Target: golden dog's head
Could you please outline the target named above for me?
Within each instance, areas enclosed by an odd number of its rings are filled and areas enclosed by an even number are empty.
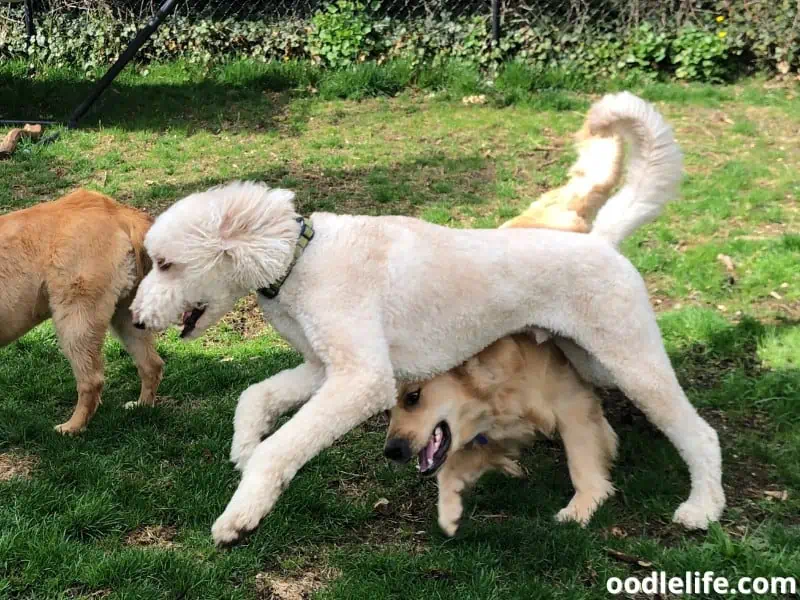
[[[445,462],[449,453],[457,451],[483,433],[490,422],[497,395],[502,394],[505,384],[523,367],[523,358],[515,339],[508,337],[496,342],[457,368],[421,383],[409,384],[400,387],[396,406],[390,412],[390,421],[384,452],[386,457],[397,462],[406,463],[416,454],[419,458],[419,470],[426,475],[434,474]]]

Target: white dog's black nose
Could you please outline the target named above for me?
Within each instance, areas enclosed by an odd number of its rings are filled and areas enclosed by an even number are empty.
[[[409,461],[412,456],[411,448],[408,440],[401,438],[392,438],[386,441],[384,449],[384,454],[386,458],[398,462],[404,463]]]
[[[134,322],[134,327],[141,330],[147,329],[144,323],[140,322]]]

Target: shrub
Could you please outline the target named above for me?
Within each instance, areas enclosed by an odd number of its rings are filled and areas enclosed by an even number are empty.
[[[377,19],[375,7],[371,2],[367,4],[351,0],[336,0],[316,12],[312,17],[307,39],[307,50],[314,61],[332,67],[347,67],[365,60],[375,54],[383,33],[388,23],[387,19]]]
[[[677,78],[682,79],[712,82],[720,82],[729,75],[728,68],[729,49],[726,39],[727,33],[724,29],[717,32],[690,26],[678,31],[672,43],[674,53],[672,61],[676,67],[675,74]]]
[[[203,64],[235,58],[251,58],[262,61],[312,61],[323,68],[348,69],[368,61],[379,63],[398,59],[420,74],[425,64],[472,64],[492,78],[502,65],[518,61],[540,74],[548,71],[567,72],[582,80],[626,77],[635,72],[651,78],[673,76],[683,79],[717,82],[752,68],[786,73],[800,67],[800,29],[795,26],[798,16],[796,0],[751,3],[747,0],[704,1],[692,20],[668,10],[660,20],[630,26],[608,19],[596,22],[568,22],[565,14],[516,14],[509,8],[499,43],[492,43],[488,14],[454,16],[445,10],[430,10],[426,16],[388,17],[378,0],[333,0],[306,20],[292,17],[279,22],[199,19],[177,16],[168,19],[136,58],[140,62],[182,59]],[[138,29],[130,17],[116,16],[109,10],[98,8],[74,13],[53,11],[42,15],[37,24],[38,32],[27,55],[23,28],[11,20],[0,20],[0,60],[23,57],[35,64],[79,67],[92,72],[113,62]],[[379,74],[357,69],[340,77],[375,83]],[[605,7],[604,0],[588,0],[587,4]]]

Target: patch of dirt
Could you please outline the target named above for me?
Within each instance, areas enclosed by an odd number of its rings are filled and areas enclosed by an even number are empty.
[[[38,457],[22,455],[12,452],[0,453],[0,482],[8,481],[14,478],[30,479],[32,470],[37,466],[39,461]]]
[[[756,225],[743,222],[743,219],[739,217],[732,217],[724,228],[726,233],[737,228],[747,228],[751,233],[744,235],[739,235],[736,239],[751,241],[762,241],[770,239],[776,239],[786,234],[794,231],[791,223],[763,223]],[[720,238],[729,236],[720,234]]]
[[[229,326],[245,339],[257,337],[264,334],[269,327],[257,302],[255,294],[250,294],[239,302],[233,311],[223,317],[222,322]]]
[[[342,575],[338,570],[328,567],[328,568],[308,570],[297,576],[281,576],[273,573],[263,572],[256,575],[256,583],[257,599],[262,600],[306,600],[315,592]]]
[[[172,526],[152,525],[148,525],[136,529],[127,536],[124,543],[129,546],[152,547],[163,549],[173,548],[175,544],[173,541],[177,534],[176,528]]]
[[[67,598],[73,598],[83,600],[97,600],[108,597],[114,592],[110,589],[101,589],[89,591],[82,587],[77,587],[66,590],[65,594]]]
[[[727,510],[738,509],[742,512],[741,518],[726,523],[723,519],[723,527],[734,535],[740,535],[746,528],[748,523],[759,523],[772,514],[764,508],[763,502],[769,495],[764,491],[781,491],[786,489],[785,483],[776,482],[770,472],[769,467],[750,456],[743,454],[736,450],[733,444],[725,442],[732,439],[737,429],[745,429],[751,431],[763,431],[764,436],[768,435],[769,417],[756,412],[751,414],[744,420],[738,419],[733,425],[723,410],[703,410],[702,415],[719,434],[723,454],[724,472],[723,481],[727,502]],[[791,523],[796,524],[800,522],[800,514]]]

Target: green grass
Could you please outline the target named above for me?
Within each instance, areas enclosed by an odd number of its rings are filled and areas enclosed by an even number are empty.
[[[302,470],[257,532],[243,546],[227,551],[214,550],[208,530],[238,483],[228,458],[235,400],[245,387],[298,362],[300,358],[258,321],[250,303],[198,342],[183,344],[170,332],[158,344],[167,365],[158,408],[125,412],[121,405],[139,393],[135,369],[117,342],[108,340],[105,400],[87,432],[76,439],[57,437],[51,427],[67,418],[75,401],[74,381],[48,324],[0,351],[0,479],[10,463],[30,470],[0,482],[0,598],[282,598],[269,582],[292,583],[322,598],[606,598],[606,578],[651,572],[611,557],[608,548],[636,556],[671,574],[709,570],[728,577],[800,574],[800,268],[798,105],[795,92],[755,80],[727,87],[643,83],[632,88],[657,103],[672,124],[686,155],[687,173],[680,199],[624,245],[624,251],[645,276],[672,361],[693,403],[718,430],[723,447],[729,511],[709,533],[688,533],[669,523],[672,512],[688,492],[688,476],[674,448],[617,394],[607,397],[608,417],[621,437],[621,455],[612,477],[621,492],[601,509],[587,529],[555,524],[552,517],[572,493],[560,445],[543,442],[526,453],[527,480],[486,476],[468,499],[465,522],[456,540],[447,540],[436,530],[435,484],[386,463],[380,455],[385,421],[379,417],[348,435]],[[329,74],[307,66],[234,63],[209,70],[190,65],[151,66],[146,74],[127,71],[78,131],[61,130],[59,139],[46,146],[24,144],[11,161],[0,162],[0,212],[23,208],[84,184],[157,214],[181,195],[236,177],[258,178],[297,189],[300,210],[414,215],[453,227],[496,227],[547,189],[562,183],[573,156],[569,141],[598,87],[556,73],[536,77],[514,65],[490,86],[468,68],[453,65],[419,72],[397,65]],[[69,71],[54,71],[31,80],[14,64],[0,66],[4,116],[54,114],[74,105],[88,86]],[[732,281],[717,255],[729,255],[736,266]],[[462,96],[487,94],[485,105],[465,105]],[[787,490],[785,502],[763,493]]]

